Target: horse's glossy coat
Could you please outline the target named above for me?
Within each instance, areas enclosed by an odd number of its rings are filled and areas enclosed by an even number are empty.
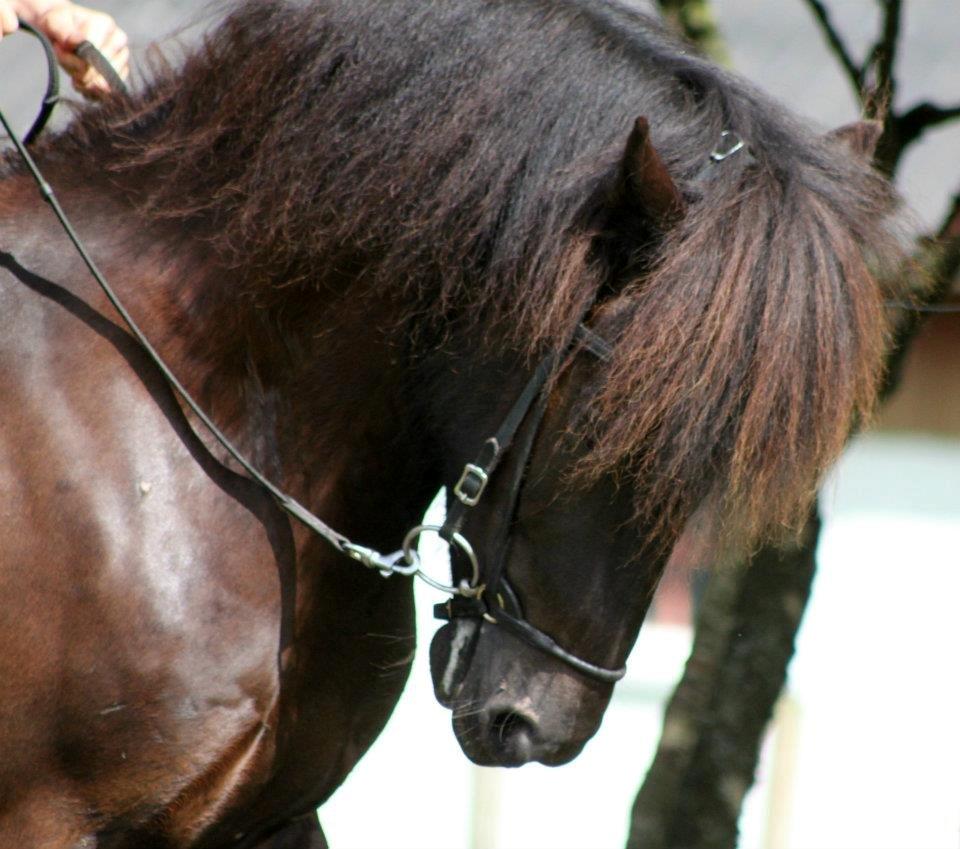
[[[539,356],[561,347],[582,314],[614,347],[610,364],[568,356],[550,383],[546,418],[535,433],[515,516],[499,516],[498,479],[464,529],[484,558],[508,521],[507,571],[531,622],[582,658],[611,667],[624,663],[673,540],[692,511],[706,501],[727,524],[751,534],[796,516],[857,415],[870,407],[885,334],[881,293],[863,258],[881,262],[893,244],[883,224],[893,205],[885,185],[832,140],[809,133],[752,90],[683,51],[647,19],[613,3],[325,0],[305,9],[277,2],[245,4],[177,71],[161,71],[139,96],[84,112],[64,135],[41,143],[36,155],[93,254],[174,372],[258,467],[343,534],[384,551],[394,550],[439,486],[451,484],[504,414]],[[337,787],[383,727],[404,685],[414,647],[410,581],[365,571],[286,518],[194,424],[119,323],[18,167],[8,158],[0,181],[0,643],[0,845],[28,847],[306,849],[323,843],[311,810]],[[598,725],[611,691],[488,624],[457,622],[433,641],[440,679],[453,645],[470,643],[471,659],[442,692],[465,752],[480,763],[562,762],[574,757]],[[708,159],[724,129],[737,132],[751,153],[719,165]]]

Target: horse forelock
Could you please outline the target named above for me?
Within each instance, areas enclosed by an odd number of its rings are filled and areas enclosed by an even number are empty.
[[[737,193],[721,189],[727,203],[694,207],[660,251],[659,264],[636,285],[608,373],[594,402],[594,448],[579,469],[589,479],[604,471],[625,467],[637,482],[637,511],[649,526],[675,530],[706,502],[712,507],[716,535],[732,546],[773,534],[781,537],[800,530],[823,473],[840,453],[853,427],[867,423],[873,412],[889,330],[878,274],[900,266],[899,240],[873,222],[851,220],[841,210],[842,193],[872,191],[875,215],[889,214],[891,198],[881,179],[863,175],[856,190],[838,183],[831,198],[820,186],[804,185],[802,173],[779,175],[753,167]]]
[[[886,183],[736,78],[710,66],[669,39],[658,25],[621,5],[525,0],[511,2],[330,0],[303,8],[271,0],[242,4],[179,69],[159,71],[130,108],[118,102],[85,114],[49,151],[91,163],[91,170],[128,189],[141,215],[190,219],[223,262],[237,269],[236,286],[288,293],[348,285],[356,297],[397,299],[399,329],[446,326],[534,354],[564,339],[597,292],[627,302],[621,331],[592,407],[593,449],[580,468],[585,479],[610,471],[632,476],[640,517],[664,526],[681,522],[707,499],[717,506],[724,524],[752,538],[768,529],[797,526],[827,465],[837,456],[853,424],[870,416],[888,332],[877,275],[899,262],[898,241],[888,228],[894,200]],[[649,118],[653,141],[688,201],[686,217],[662,238],[640,233],[628,253],[630,273],[613,275],[598,235],[617,224],[603,215],[628,128],[639,114]],[[708,155],[725,129],[743,137],[753,158],[711,164]]]

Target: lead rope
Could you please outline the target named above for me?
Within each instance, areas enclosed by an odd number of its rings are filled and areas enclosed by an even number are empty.
[[[39,170],[33,158],[13,129],[2,109],[0,109],[0,122],[37,186],[43,199],[47,202],[89,271],[132,334],[170,385],[216,440],[251,477],[272,495],[281,508],[343,553],[365,566],[380,571],[385,577],[394,574],[427,576],[420,572],[420,562],[416,551],[398,551],[386,556],[372,548],[356,544],[329,526],[291,496],[285,493],[259,472],[232,443],[203,410],[165,363],[123,305],[86,249],[63,210],[51,187]],[[90,42],[84,42],[77,49],[112,85],[118,82],[117,92],[126,95],[127,89],[108,61]],[[48,109],[50,86],[41,113],[30,132],[34,137],[42,129],[56,100],[56,91]],[[30,26],[23,28],[39,39],[49,59],[54,54],[49,41],[42,33]],[[51,67],[51,74],[57,74],[55,62]]]

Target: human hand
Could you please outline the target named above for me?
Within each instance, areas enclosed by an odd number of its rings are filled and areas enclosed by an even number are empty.
[[[18,30],[18,15],[12,4],[9,0],[0,0],[0,38]]]
[[[73,52],[82,41],[89,41],[110,61],[122,78],[129,76],[129,51],[126,34],[108,14],[72,3],[68,0],[0,0],[0,36],[16,31],[18,16],[40,29],[52,42],[60,63],[70,75],[77,90],[89,97],[101,96],[109,92],[109,85],[99,73]]]
[[[40,17],[36,25],[52,40],[60,63],[70,75],[76,88],[84,95],[96,97],[109,93],[110,89],[104,77],[73,52],[82,41],[89,41],[108,59],[123,79],[129,76],[129,51],[126,34],[108,14],[69,2],[55,4]]]

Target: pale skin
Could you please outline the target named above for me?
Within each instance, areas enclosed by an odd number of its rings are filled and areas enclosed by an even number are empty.
[[[76,4],[67,0],[0,0],[0,38],[17,30],[19,18],[35,26],[50,38],[60,63],[70,75],[77,90],[87,96],[96,97],[110,90],[102,76],[75,55],[74,50],[82,41],[89,41],[102,52],[124,79],[128,76],[129,51],[126,34],[108,14]]]

